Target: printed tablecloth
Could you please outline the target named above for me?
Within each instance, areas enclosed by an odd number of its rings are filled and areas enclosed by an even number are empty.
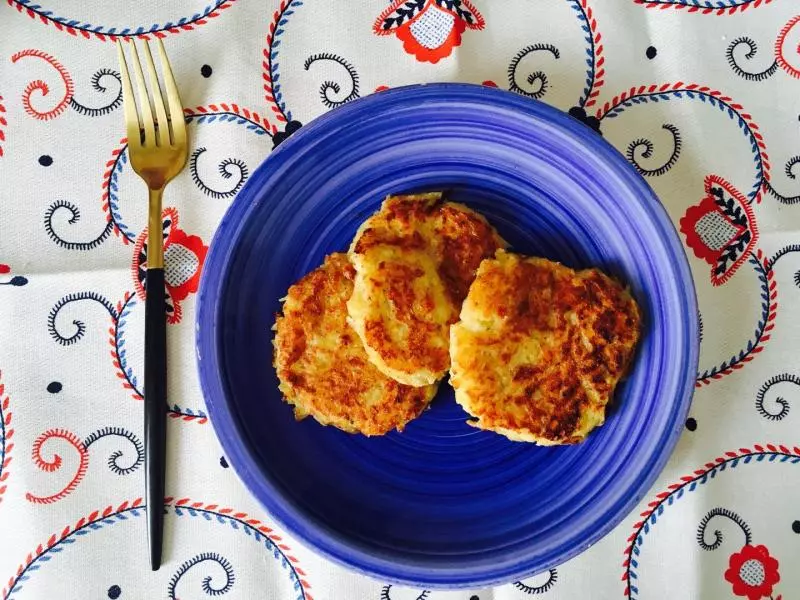
[[[800,598],[800,407],[800,323],[796,313],[800,297],[800,10],[797,0],[337,0],[182,0],[136,3],[5,0],[0,12],[0,598],[200,598],[204,597],[339,600],[521,600],[525,598]],[[694,402],[676,453],[646,498],[612,533],[580,556],[542,575],[494,590],[436,591],[406,589],[352,573],[326,562],[285,534],[245,491],[223,456],[205,412],[194,366],[193,331],[199,276],[215,226],[254,168],[286,137],[326,110],[378,90],[421,81],[463,81],[507,88],[566,110],[610,141],[645,176],[666,205],[689,254],[700,302],[701,356]],[[165,564],[154,574],[148,569],[142,490],[143,267],[146,208],[144,186],[130,168],[123,131],[115,38],[164,38],[180,86],[191,138],[189,166],[166,191],[164,220],[169,304],[170,405]]]

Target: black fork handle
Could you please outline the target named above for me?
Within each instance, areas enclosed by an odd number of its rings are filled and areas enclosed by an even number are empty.
[[[148,538],[151,568],[154,572],[160,568],[162,555],[166,459],[167,366],[166,343],[166,298],[164,268],[147,268],[146,275],[145,333],[144,427],[145,459],[145,478],[148,530]]]

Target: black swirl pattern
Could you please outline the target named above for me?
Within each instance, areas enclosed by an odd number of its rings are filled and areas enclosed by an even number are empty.
[[[714,541],[709,544],[706,540],[706,531],[709,524],[712,520],[719,517],[728,519],[737,525],[745,535],[745,544],[750,544],[752,540],[752,533],[749,526],[739,515],[734,512],[724,508],[719,507],[711,510],[703,517],[698,527],[696,538],[699,546],[705,550],[710,551],[715,550],[720,547],[723,541],[723,533],[719,530],[713,531]]]
[[[93,239],[85,242],[71,241],[64,238],[57,233],[53,225],[54,216],[61,210],[65,210],[70,214],[67,223],[71,225],[78,223],[81,217],[78,207],[74,204],[65,200],[57,200],[49,206],[44,215],[44,226],[47,233],[51,240],[61,247],[68,250],[81,250],[86,251],[91,250],[97,247],[107,239],[111,233],[113,228],[113,223],[108,221],[102,231]]]
[[[118,427],[106,427],[92,433],[84,439],[83,444],[86,449],[99,440],[110,436],[119,437],[129,441],[135,450],[135,458],[133,462],[127,466],[120,466],[119,459],[124,456],[124,451],[118,449],[113,451],[108,458],[108,466],[111,471],[119,475],[128,475],[137,469],[144,462],[144,450],[143,445],[139,438],[131,432],[125,429]]]
[[[172,600],[176,600],[176,589],[178,584],[181,579],[190,569],[199,564],[205,562],[213,562],[220,566],[224,572],[225,576],[224,585],[215,587],[213,584],[213,579],[211,575],[204,577],[202,581],[202,589],[207,595],[214,596],[219,596],[225,594],[233,587],[235,580],[235,574],[230,562],[225,558],[219,554],[214,552],[207,552],[199,554],[184,562],[172,576],[168,585],[168,597]]]
[[[94,292],[79,292],[81,293],[68,294],[60,299],[49,312],[47,320],[47,325],[48,331],[53,339],[61,345],[68,346],[73,344],[82,339],[86,330],[85,322],[75,318],[72,322],[75,328],[74,332],[70,335],[65,335],[60,332],[57,323],[59,313],[63,308],[71,303],[89,300],[98,303],[106,309],[113,319],[118,319],[117,312],[113,304],[103,296]]]
[[[768,410],[765,406],[765,397],[769,390],[774,386],[783,383],[791,383],[800,387],[800,377],[790,373],[782,373],[768,379],[759,389],[756,396],[755,405],[757,410],[761,416],[769,420],[777,421],[781,420],[787,416],[790,410],[790,406],[787,400],[780,396],[775,397],[775,404],[781,407],[775,412]],[[800,272],[794,276],[797,279]]]
[[[648,168],[642,165],[641,160],[646,160],[652,157],[654,149],[654,145],[651,140],[644,138],[639,138],[631,142],[626,149],[626,158],[641,175],[650,177],[662,175],[671,169],[677,162],[681,154],[682,140],[678,128],[671,124],[663,124],[662,129],[668,131],[671,135],[673,143],[673,149],[667,161],[655,168]]]
[[[784,196],[777,191],[768,180],[764,180],[764,184],[767,191],[771,196],[783,204],[790,205],[800,203],[800,195],[790,196]],[[794,156],[786,163],[784,171],[787,177],[792,180],[796,180],[796,175],[794,172],[794,166],[800,163],[800,156]]]
[[[739,76],[749,81],[760,82],[770,77],[777,71],[778,65],[777,60],[773,60],[772,64],[764,70],[756,72],[747,71],[738,63],[736,55],[737,49],[741,46],[746,46],[747,50],[743,57],[748,61],[754,59],[758,51],[758,46],[754,40],[745,36],[734,39],[726,50],[726,58],[732,70]]]
[[[215,199],[231,198],[237,194],[249,176],[249,171],[245,163],[239,159],[235,158],[227,158],[221,161],[218,165],[218,171],[221,177],[227,180],[236,176],[233,187],[227,190],[221,190],[213,188],[204,182],[199,172],[197,165],[200,156],[206,151],[206,147],[199,147],[192,153],[189,165],[191,176],[196,186],[205,194]]]
[[[304,68],[307,72],[313,63],[320,61],[332,61],[342,66],[345,70],[350,79],[349,87],[350,93],[343,98],[340,97],[342,90],[342,86],[337,82],[330,80],[324,81],[319,88],[319,92],[322,103],[328,108],[333,108],[344,104],[360,97],[359,82],[359,78],[356,70],[354,66],[342,57],[331,53],[320,53],[309,56],[304,63]]]
[[[518,71],[521,61],[528,56],[535,53],[548,53],[555,59],[560,59],[560,52],[553,44],[537,43],[528,46],[519,51],[511,61],[507,70],[509,89],[514,92],[537,99],[542,98],[547,92],[549,84],[546,74],[540,70],[536,70],[529,73],[525,79],[525,84],[520,85],[517,71]]]
[[[783,247],[774,254],[764,265],[769,269],[773,269],[778,261],[785,256],[789,254],[800,252],[800,244],[790,244]]]
[[[530,595],[534,595],[546,593],[548,591],[554,586],[558,578],[557,569],[550,569],[548,572],[548,578],[543,584],[534,586],[526,584],[520,581],[514,582],[514,587],[523,592]]]
[[[391,595],[391,585],[385,585],[382,589],[380,598],[383,600],[392,600]],[[418,595],[415,600],[426,600],[430,594],[430,590],[425,590]]]
[[[92,88],[99,93],[104,94],[108,92],[108,87],[103,84],[103,80],[113,80],[117,89],[117,95],[109,103],[99,107],[89,107],[84,105],[71,97],[69,104],[71,108],[80,114],[91,117],[98,117],[113,111],[121,105],[123,100],[122,95],[122,86],[120,73],[110,69],[103,68],[93,74],[91,81]]]

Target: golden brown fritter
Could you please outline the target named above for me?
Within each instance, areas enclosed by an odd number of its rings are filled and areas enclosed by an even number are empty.
[[[604,422],[606,406],[618,381],[626,373],[640,330],[640,318],[636,302],[619,283],[595,269],[576,271],[542,258],[527,258],[500,250],[494,259],[484,260],[461,311],[461,321],[451,328],[451,381],[459,404],[476,419],[474,426],[500,433],[513,440],[536,442],[543,445],[576,443],[582,441],[592,429]]]
[[[279,388],[287,402],[293,405],[298,420],[310,415],[324,425],[332,425],[348,432],[360,432],[366,435],[381,435],[393,429],[402,430],[405,425],[423,411],[435,394],[436,386],[417,387],[405,386],[382,374],[370,362],[359,338],[347,323],[346,304],[352,293],[355,272],[346,255],[340,253],[328,256],[323,265],[290,287],[283,306],[283,314],[276,317],[274,363],[280,382]]]
[[[353,296],[348,303],[349,321],[363,342],[370,360],[385,374],[402,383],[415,386],[430,385],[444,376],[449,366],[449,326],[455,322],[479,264],[506,244],[482,216],[462,205],[443,201],[441,192],[411,196],[390,196],[384,202],[380,210],[364,222],[351,245],[350,258],[356,270]]]

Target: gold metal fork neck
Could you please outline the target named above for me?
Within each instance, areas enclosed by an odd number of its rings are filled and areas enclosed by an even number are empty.
[[[148,215],[147,263],[148,268],[164,268],[164,243],[163,234],[162,205],[163,187],[149,190]]]

